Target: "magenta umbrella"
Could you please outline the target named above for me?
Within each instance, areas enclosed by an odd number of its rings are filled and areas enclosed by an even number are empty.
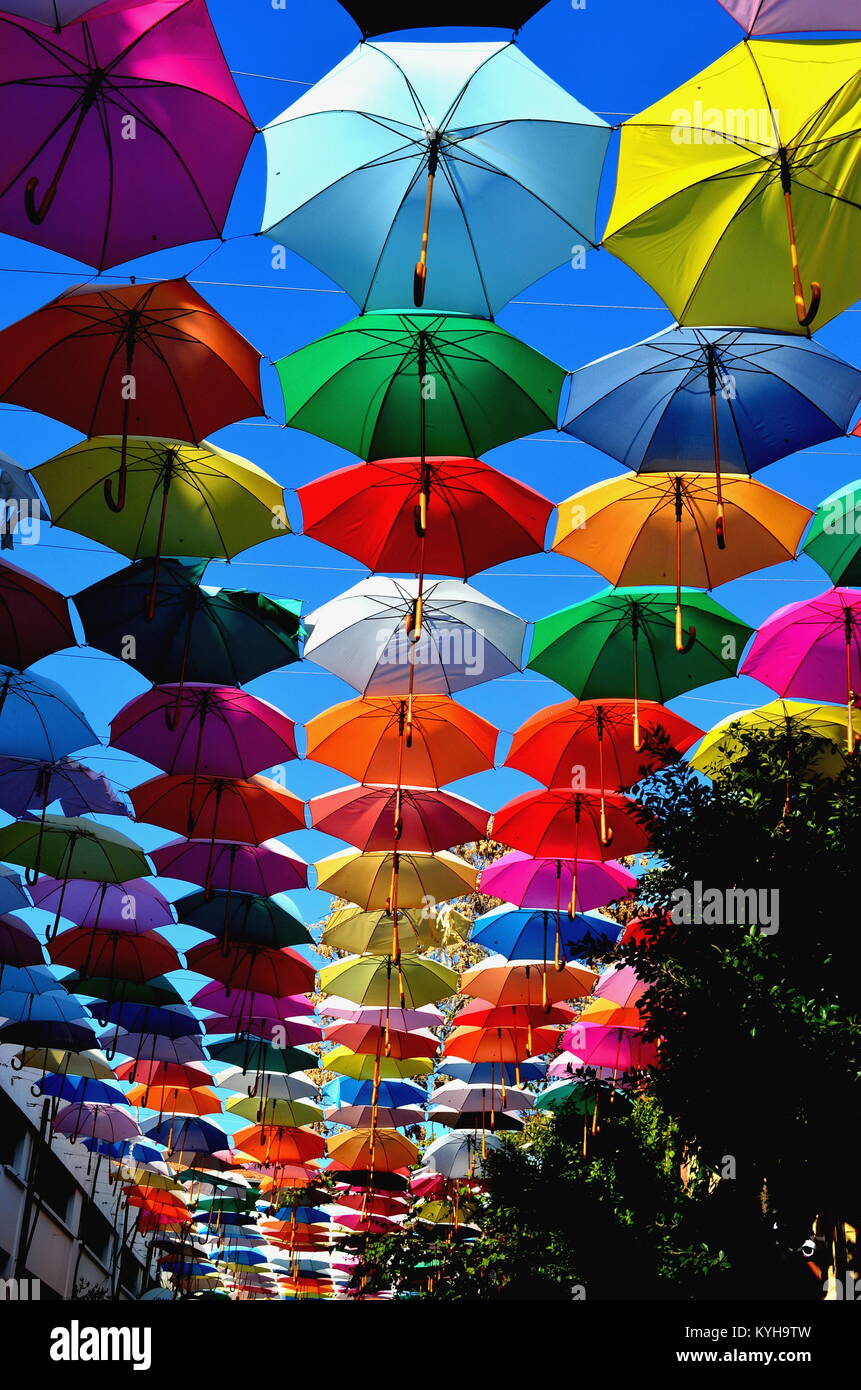
[[[748,34],[755,37],[800,32],[852,31],[861,28],[861,15],[857,0],[718,0]]]
[[[142,1133],[135,1120],[117,1105],[84,1101],[64,1106],[58,1111],[52,1123],[53,1130],[74,1138],[87,1137],[112,1143],[137,1137]]]
[[[861,692],[861,593],[856,590],[834,588],[810,600],[793,603],[780,608],[761,626],[740,669],[740,673],[752,676],[769,686],[782,698],[789,696],[847,705],[847,746],[850,752],[854,744],[852,711]]]
[[[592,993],[597,997],[626,1007],[635,1006],[649,988],[649,984],[638,976],[631,966],[617,966],[604,973]]]
[[[39,879],[30,890],[34,905],[46,911],[57,913],[78,926],[93,928],[100,927],[137,934],[173,924],[175,920],[170,903],[152,883],[140,878],[117,884],[75,879],[65,881],[46,876]]]
[[[211,889],[223,889],[229,892],[257,894],[267,896],[307,886],[307,863],[278,841],[270,840],[256,846],[221,840],[195,840],[177,839],[152,852],[151,857],[159,875],[180,879],[205,887],[208,881]]]
[[[339,1019],[350,1022],[370,1024],[384,1029],[387,1025],[396,1032],[408,1032],[414,1029],[436,1028],[445,1023],[445,1014],[434,1006],[426,1006],[420,1009],[380,1008],[361,1006],[336,996],[328,996],[320,1001],[319,1010],[321,1017]]]
[[[229,992],[221,982],[215,981],[200,989],[190,1002],[195,1006],[225,1016],[235,1016],[241,1012],[244,991],[232,989]],[[254,996],[255,1008],[262,1005],[278,1019],[285,1018],[291,1019],[314,1013],[314,1006],[304,994],[277,997],[257,992]]]
[[[180,685],[157,685],[125,706],[112,721],[110,743],[172,774],[198,774],[242,780],[297,757],[294,722],[271,704],[237,688],[186,682]]]
[[[240,1035],[271,1041],[277,1035],[278,1046],[294,1046],[323,1041],[322,1030],[312,1022],[302,1018],[289,1019],[273,1018],[266,1013],[260,1011],[259,996],[254,996],[254,1001],[243,1014],[208,1017],[200,1020],[205,1032],[210,1035],[233,1035],[237,1039]]]
[[[560,903],[570,900],[574,879],[575,861],[568,859],[532,858],[520,851],[513,851],[481,871],[479,891],[484,895],[498,898],[521,907],[544,909],[559,908]],[[576,910],[583,913],[628,896],[636,887],[636,878],[615,861],[594,861],[576,860]]]
[[[103,270],[149,252],[221,235],[233,193],[255,130],[233,80],[203,0],[158,0],[76,23],[58,33],[8,14],[0,15],[0,127],[8,134],[0,151],[0,231],[43,245]]]
[[[642,1032],[587,1023],[575,1023],[563,1036],[563,1047],[568,1049],[551,1062],[547,1073],[555,1077],[569,1075],[579,1067],[605,1067],[615,1072],[625,1072],[656,1065],[658,1061],[657,1043],[644,1040]],[[578,1044],[576,1052],[569,1051],[572,1040]]]
[[[12,913],[0,915],[0,965],[10,965],[17,968],[35,965],[43,965],[45,961],[44,953],[36,935],[25,921]]]

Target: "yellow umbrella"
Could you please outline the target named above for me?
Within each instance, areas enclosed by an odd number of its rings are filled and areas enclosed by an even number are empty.
[[[432,1059],[425,1058],[399,1059],[368,1054],[357,1054],[340,1045],[321,1058],[321,1067],[356,1080],[396,1080],[410,1077],[431,1075],[434,1065]]]
[[[640,474],[628,473],[582,490],[560,504],[552,549],[591,567],[617,586],[676,584],[676,647],[687,651],[696,629],[686,638],[682,630],[681,585],[710,589],[755,570],[794,558],[800,537],[812,514],[807,508],[743,474],[722,474],[720,485],[713,473],[681,472],[652,472]],[[717,521],[722,505],[732,546],[719,545]]]
[[[694,769],[713,779],[718,778],[729,769],[729,765],[744,754],[745,748],[738,735],[742,730],[749,729],[767,732],[784,731],[789,754],[796,734],[812,735],[834,745],[817,753],[800,775],[808,777],[835,778],[846,768],[847,710],[842,706],[778,699],[760,707],[728,715],[706,733],[690,763]],[[861,712],[853,711],[852,724],[856,738],[861,738]]]
[[[305,1100],[281,1099],[264,1099],[254,1096],[237,1095],[226,1101],[225,1110],[248,1119],[258,1125],[282,1127],[296,1127],[321,1121],[324,1113],[320,1107]]]
[[[31,1069],[46,1073],[81,1076],[87,1079],[116,1081],[116,1074],[101,1051],[95,1049],[78,1052],[49,1048],[23,1049],[11,1059],[12,1070]]]
[[[396,967],[390,957],[366,956],[352,956],[320,970],[320,988],[322,993],[336,994],[360,1005],[386,1009],[396,1007],[420,1008],[424,1005],[438,1002],[457,993],[459,986],[459,973],[427,957],[409,955],[401,957],[400,968]],[[398,974],[400,973],[404,1006],[400,1005]]]
[[[474,892],[478,872],[466,861],[446,852],[435,854],[412,852],[365,852],[346,850],[329,856],[316,864],[318,888],[349,900],[368,910],[388,910],[392,903],[393,885],[397,895],[395,905],[398,911],[404,907],[435,907],[440,902]]]
[[[367,911],[353,903],[334,910],[323,929],[322,940],[326,945],[338,950],[359,954],[388,955],[391,951],[393,936],[393,915],[385,910]],[[398,912],[398,937],[401,949],[407,952],[415,952],[439,946],[442,938],[437,921],[433,914],[423,914],[423,910],[407,909]]]
[[[328,1141],[328,1156],[353,1169],[375,1168],[391,1171],[414,1164],[418,1158],[419,1151],[416,1145],[395,1130],[359,1128],[331,1137]]]

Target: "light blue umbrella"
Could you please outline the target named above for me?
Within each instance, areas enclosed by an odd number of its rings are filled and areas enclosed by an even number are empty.
[[[555,912],[518,908],[505,904],[476,918],[471,936],[472,943],[511,960],[526,959],[545,959],[552,956],[557,929]],[[566,920],[562,928],[562,944],[566,959],[577,958],[577,953],[587,948],[615,943],[621,931],[619,924],[598,914],[578,913],[573,921]]]
[[[100,740],[73,699],[58,683],[28,671],[22,672],[4,664],[0,669],[0,748],[6,757],[29,758],[53,762],[71,752],[98,744]]]
[[[611,129],[543,73],[517,48],[507,43],[392,43],[363,43],[264,130],[269,176],[262,230],[320,268],[350,293],[362,309],[405,307],[408,303],[492,317],[518,291],[595,242],[598,189]]]

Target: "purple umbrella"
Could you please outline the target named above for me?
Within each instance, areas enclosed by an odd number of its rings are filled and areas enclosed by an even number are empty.
[[[0,231],[46,246],[102,269],[159,249],[219,236],[255,129],[234,83],[203,0],[160,0],[113,12],[115,7],[56,33],[24,19],[0,14],[0,127],[8,134],[0,151]]]
[[[12,914],[0,915],[0,965],[11,965],[17,968],[44,964],[44,954],[38,939],[26,922]]]
[[[87,1137],[112,1142],[137,1138],[142,1132],[135,1120],[116,1105],[93,1102],[80,1102],[63,1106],[57,1113],[52,1123],[54,1130],[74,1138]]]
[[[211,889],[223,888],[228,892],[247,893],[268,896],[307,885],[307,864],[279,841],[267,841],[258,846],[220,840],[195,840],[177,839],[152,852],[151,856],[159,875],[180,879],[203,886],[209,882]]]
[[[259,1004],[255,1002],[249,1009],[237,1016],[217,1016],[200,1020],[205,1031],[209,1035],[232,1035],[238,1039],[240,1035],[272,1041],[276,1028],[279,1045],[296,1046],[311,1042],[321,1042],[323,1037],[320,1027],[307,1019],[293,1018],[272,1018],[267,1012],[261,1012]]]
[[[224,985],[216,981],[203,987],[193,996],[191,1003],[199,1008],[221,1015],[235,1017],[240,1010],[244,991],[231,990],[229,994]],[[266,1005],[266,1010],[274,1010],[273,1016],[280,1018],[296,1018],[302,1015],[314,1013],[314,1006],[305,995],[299,995],[276,997],[257,992],[254,996],[255,1008]]]
[[[499,898],[521,907],[544,909],[558,908],[559,904],[570,900],[573,881],[574,861],[568,859],[532,858],[520,851],[512,851],[482,871],[480,881],[480,893]],[[615,861],[601,861],[576,860],[577,910],[581,912],[592,910],[629,895],[636,886],[636,878]]]
[[[128,703],[112,721],[110,743],[172,773],[243,779],[297,757],[293,721],[274,706],[238,688],[186,682],[183,686],[159,685]]]
[[[120,884],[71,879],[64,881],[46,875],[33,886],[32,893],[34,904],[46,911],[54,912],[79,926],[94,928],[99,927],[136,934],[174,924],[175,919],[169,902],[153,884],[143,879],[132,879]]]
[[[810,600],[793,603],[780,608],[761,626],[740,669],[740,673],[752,676],[769,686],[779,695],[847,705],[847,745],[850,752],[854,744],[852,712],[861,689],[861,594],[856,590],[834,588]]]
[[[861,17],[857,0],[815,0],[718,0],[745,30],[747,34],[757,36],[802,32],[852,31],[861,28]]]
[[[24,818],[29,810],[42,811],[58,800],[65,816],[78,816],[89,814],[131,816],[131,810],[127,801],[119,796],[105,776],[74,760],[64,757],[52,762],[20,757],[0,757],[0,807],[16,819]]]
[[[206,1055],[201,1046],[202,1039],[198,1036],[184,1036],[173,1039],[150,1033],[133,1033],[111,1028],[103,1036],[99,1045],[107,1044],[111,1051],[139,1061],[162,1062],[182,1065],[189,1062],[206,1061]],[[133,1082],[136,1077],[131,1073],[128,1079]]]

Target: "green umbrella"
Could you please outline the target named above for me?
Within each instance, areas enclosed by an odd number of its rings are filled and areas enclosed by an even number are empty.
[[[0,829],[0,860],[27,868],[27,882],[34,881],[39,871],[65,881],[72,878],[121,884],[132,878],[150,876],[152,869],[142,850],[124,834],[81,817],[65,817],[47,814],[40,820],[18,820]]]
[[[830,577],[836,586],[857,587],[861,581],[861,480],[849,484],[828,496],[818,507],[813,517],[806,541],[802,548]]]
[[[583,1115],[593,1115],[596,1106],[597,1092],[595,1087],[587,1082],[562,1080],[550,1086],[536,1098],[535,1105],[537,1109],[558,1110],[570,1104],[577,1113]]]
[[[682,608],[696,621],[681,652],[676,647],[676,588],[664,586],[653,588],[610,588],[535,622],[527,665],[557,681],[580,699],[632,697],[635,705],[633,727],[635,749],[641,747],[637,707],[640,699],[662,702],[702,685],[735,675],[741,654],[753,630],[706,595],[696,590],[681,589]]]
[[[419,455],[477,457],[494,446],[555,425],[564,374],[560,367],[490,321],[454,314],[380,312],[364,314],[276,363],[283,392],[287,424],[326,439],[366,459]]]
[[[135,1003],[163,1007],[186,1004],[184,998],[166,976],[159,976],[145,982],[122,981],[122,999],[124,1003]],[[111,1001],[117,997],[118,983],[116,979],[83,976],[76,970],[63,977],[62,984],[69,992],[81,997]]]
[[[208,1047],[211,1058],[242,1067],[245,1071],[289,1073],[318,1068],[320,1064],[318,1056],[308,1049],[300,1047],[278,1047],[263,1039],[246,1038],[238,1041],[232,1040],[214,1044]]]

